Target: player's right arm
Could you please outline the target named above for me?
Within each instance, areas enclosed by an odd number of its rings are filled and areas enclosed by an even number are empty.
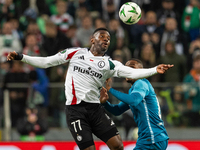
[[[111,104],[110,102],[106,101],[106,102],[102,104],[106,110],[113,114],[113,115],[117,116],[122,114],[126,111],[130,109],[129,105],[123,102],[121,102],[118,104]]]
[[[129,105],[128,105],[125,103],[121,102],[118,104],[112,104],[106,100],[110,99],[109,98],[107,91],[103,86],[100,93],[100,101],[102,105],[103,105],[105,109],[111,113],[116,116],[120,115],[129,109]]]
[[[22,54],[17,53],[14,51],[9,53],[7,57],[8,62],[9,61],[14,60],[21,60],[23,62],[38,68],[48,68],[54,66],[55,66],[68,62],[71,58],[78,50],[74,49],[69,49],[69,51],[65,50],[56,54],[52,56],[44,57],[35,57]]]

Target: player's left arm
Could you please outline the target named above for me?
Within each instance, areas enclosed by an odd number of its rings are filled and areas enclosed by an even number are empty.
[[[172,67],[173,67],[173,65],[169,65],[161,64],[152,68],[144,69],[136,69],[126,66],[125,66],[121,63],[118,61],[113,60],[109,62],[111,63],[109,64],[113,65],[113,69],[115,72],[114,71],[114,76],[127,78],[138,79],[149,77],[153,75],[158,73],[162,74],[166,72],[166,71]]]

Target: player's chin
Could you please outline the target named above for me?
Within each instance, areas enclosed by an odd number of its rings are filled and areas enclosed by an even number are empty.
[[[102,51],[105,53],[108,49],[108,47],[102,47]]]

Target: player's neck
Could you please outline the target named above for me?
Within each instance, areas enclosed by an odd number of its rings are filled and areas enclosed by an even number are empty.
[[[96,48],[92,46],[90,49],[90,52],[95,56],[103,56],[105,54],[103,53],[99,53],[97,49]]]

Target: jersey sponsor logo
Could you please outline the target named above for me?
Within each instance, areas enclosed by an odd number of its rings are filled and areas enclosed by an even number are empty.
[[[98,67],[101,68],[103,68],[105,66],[105,62],[103,61],[99,61],[98,63]]]
[[[88,69],[86,69],[76,66],[74,66],[74,70],[72,71],[77,71],[77,72],[86,74],[92,76],[96,77],[100,79],[102,78],[102,74],[99,73],[92,70],[91,70],[90,66]]]

